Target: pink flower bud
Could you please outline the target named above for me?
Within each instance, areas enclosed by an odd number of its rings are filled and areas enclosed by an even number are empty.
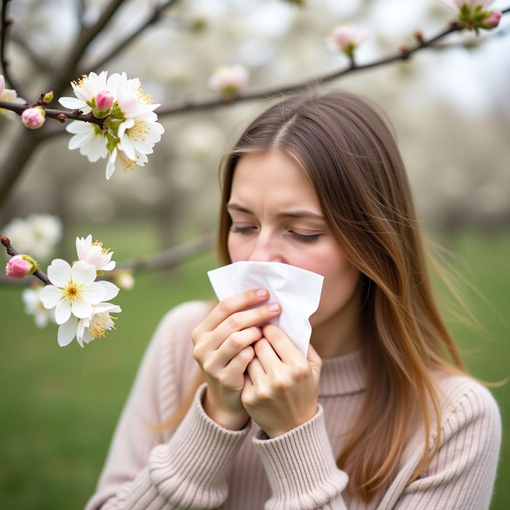
[[[122,290],[127,291],[131,290],[134,286],[135,282],[133,275],[130,271],[120,271],[116,277],[115,282]]]
[[[492,29],[497,27],[503,14],[499,11],[493,11],[489,17],[483,21],[483,27],[488,29]]]
[[[334,28],[331,32],[329,42],[330,47],[341,51],[350,57],[351,59],[354,58],[354,50],[367,38],[367,34],[365,32],[354,26],[348,25],[341,25]]]
[[[211,89],[219,92],[227,99],[234,99],[238,93],[247,83],[249,76],[247,69],[240,65],[234,65],[236,66],[228,67],[224,66],[217,68],[208,80],[208,84]]]
[[[11,278],[18,279],[24,278],[24,277],[34,273],[37,268],[37,264],[33,258],[27,255],[14,255],[8,262],[6,266],[6,275]]]
[[[4,75],[0,75],[0,96],[2,95],[5,89],[5,80],[3,76]]]
[[[33,108],[27,108],[22,114],[22,121],[25,126],[30,129],[38,129],[44,124],[45,120],[45,113],[42,107],[38,106]]]
[[[96,107],[99,112],[106,112],[110,110],[113,104],[114,100],[114,96],[107,90],[103,90],[98,92],[95,98],[96,103]]]

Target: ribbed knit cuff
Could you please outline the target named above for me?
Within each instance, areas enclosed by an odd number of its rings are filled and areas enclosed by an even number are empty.
[[[261,457],[273,491],[273,496],[265,508],[277,510],[292,509],[296,510],[321,507],[338,497],[347,484],[348,480],[347,474],[337,468],[325,427],[323,410],[320,404],[317,414],[309,421],[286,434],[270,440],[263,432],[259,432],[252,440]]]
[[[167,444],[154,448],[149,461],[150,476],[158,491],[166,496],[169,502],[188,508],[215,508],[224,502],[228,493],[226,478],[238,451],[250,428],[249,424],[239,431],[227,430],[217,424],[207,416],[202,407],[202,400],[206,387],[205,383],[198,390],[191,408],[171,439]]]

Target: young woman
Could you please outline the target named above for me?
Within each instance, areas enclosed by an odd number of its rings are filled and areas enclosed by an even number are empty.
[[[489,507],[499,453],[501,426],[498,408],[489,391],[464,373],[458,352],[438,312],[429,284],[424,254],[404,167],[391,133],[375,109],[356,96],[338,91],[324,93],[312,92],[291,97],[268,109],[249,126],[225,160],[219,243],[223,263],[247,260],[290,264],[325,276],[318,312],[311,316],[312,336],[306,359],[281,330],[267,321],[281,312],[279,304],[269,303],[266,289],[254,289],[212,305],[202,302],[185,303],[170,312],[161,323],[149,347],[119,423],[96,494],[91,499],[86,509],[293,509],[442,509],[482,510]]]

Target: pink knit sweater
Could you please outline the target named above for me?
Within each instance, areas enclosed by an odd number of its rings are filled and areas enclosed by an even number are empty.
[[[347,493],[348,473],[338,469],[335,460],[346,440],[346,433],[355,421],[364,397],[365,373],[360,352],[324,360],[320,384],[318,413],[310,421],[278,438],[268,439],[253,422],[240,431],[225,430],[207,417],[200,405],[205,386],[199,388],[193,405],[177,430],[159,434],[147,424],[162,423],[172,415],[197,369],[192,353],[190,331],[208,312],[209,306],[202,302],[190,302],[175,308],[162,321],[145,355],[133,388],[119,422],[96,493],[87,504],[86,510],[106,509],[156,510],[165,509],[278,510],[331,509],[481,510],[489,507],[495,477],[501,438],[501,426],[498,408],[489,391],[469,378],[447,375],[438,376],[437,380],[444,394],[440,449],[433,461],[417,480],[407,486],[407,481],[419,463],[423,450],[423,435],[419,429],[412,432],[400,462],[398,473],[369,505]]]

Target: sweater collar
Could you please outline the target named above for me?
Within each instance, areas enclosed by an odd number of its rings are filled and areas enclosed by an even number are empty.
[[[359,349],[348,354],[337,357],[323,359],[323,363],[319,387],[319,396],[337,396],[350,394],[359,392],[365,389],[366,385],[367,370],[363,360],[362,349]]]

